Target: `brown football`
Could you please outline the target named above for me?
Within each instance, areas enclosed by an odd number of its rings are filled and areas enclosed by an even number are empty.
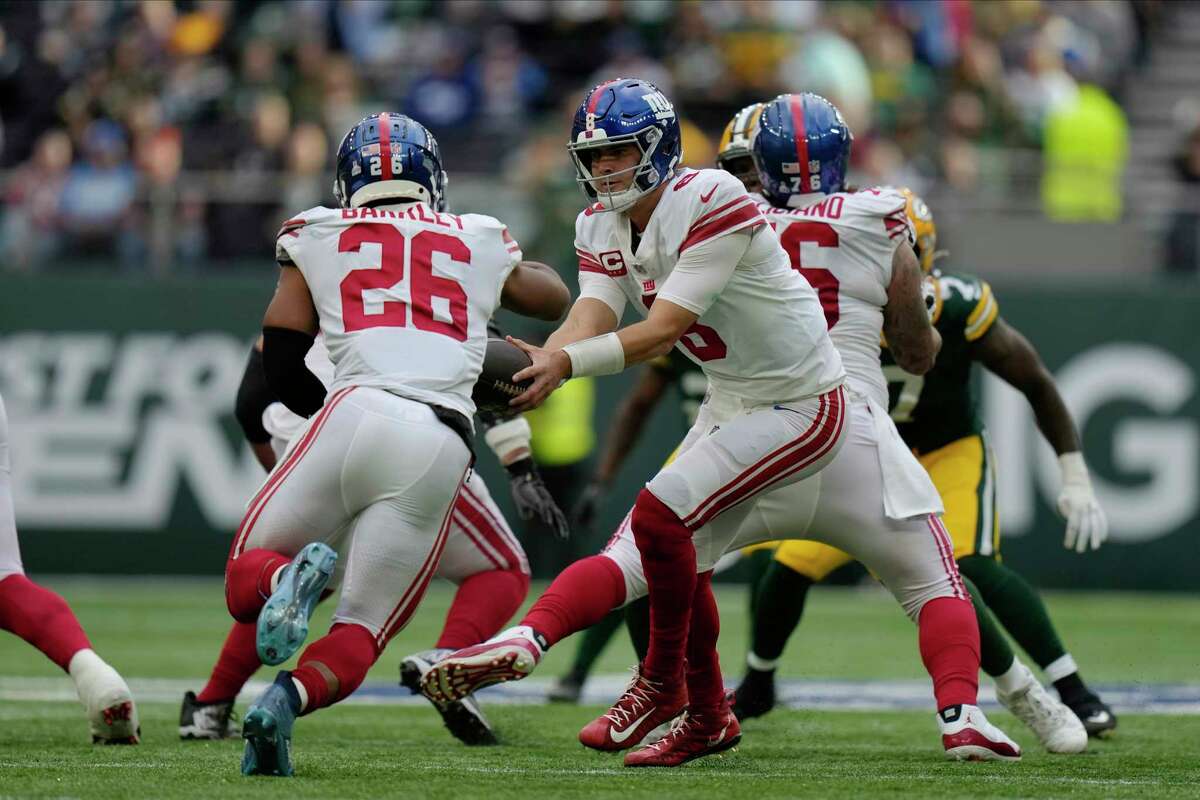
[[[531,385],[531,379],[516,384],[511,379],[515,373],[531,365],[532,361],[524,351],[503,339],[489,337],[481,372],[473,389],[473,399],[478,411],[490,412],[494,414],[506,415],[512,413],[508,403]]]

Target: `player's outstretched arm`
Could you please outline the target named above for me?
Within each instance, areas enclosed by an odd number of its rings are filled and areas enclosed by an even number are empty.
[[[633,389],[621,402],[610,425],[598,467],[576,506],[573,513],[576,523],[583,527],[590,527],[594,521],[601,499],[608,489],[622,464],[635,445],[646,422],[670,385],[671,379],[668,373],[653,364],[644,369]]]
[[[1098,548],[1107,537],[1107,519],[1094,494],[1075,425],[1050,373],[1032,345],[1021,333],[999,317],[974,345],[972,356],[989,370],[1023,393],[1032,407],[1039,429],[1058,456],[1062,479],[1062,487],[1057,504],[1058,510],[1068,520],[1064,546],[1079,552]]]
[[[888,301],[884,307],[884,334],[889,349],[902,369],[915,375],[922,375],[932,369],[941,346],[941,337],[930,321],[922,290],[923,275],[918,261],[910,245],[902,242],[893,255],[891,280],[888,289]]]
[[[501,306],[521,315],[552,322],[560,320],[571,304],[570,292],[558,274],[550,266],[532,261],[522,261],[512,270],[503,287],[501,295]]]
[[[326,391],[324,384],[306,367],[305,357],[312,345],[319,328],[317,313],[307,284],[300,270],[293,266],[281,265],[279,282],[263,319],[263,364],[270,388],[283,403],[293,412],[305,417],[310,416],[323,406]]]

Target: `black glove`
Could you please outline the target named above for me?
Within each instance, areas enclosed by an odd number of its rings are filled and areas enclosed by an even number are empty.
[[[558,539],[565,540],[570,537],[570,529],[565,516],[558,506],[548,490],[531,458],[526,457],[506,466],[506,470],[509,474],[511,494],[520,518],[527,521],[536,517],[545,527],[552,530]]]
[[[599,511],[601,501],[605,493],[605,487],[599,483],[594,482],[589,484],[582,493],[573,510],[573,522],[582,529],[590,530],[595,522]]]

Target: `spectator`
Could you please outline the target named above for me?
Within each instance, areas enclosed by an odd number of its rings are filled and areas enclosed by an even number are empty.
[[[25,270],[33,269],[53,258],[61,248],[61,229],[58,215],[63,189],[72,159],[72,145],[69,135],[61,129],[50,129],[39,138],[29,163],[21,166],[7,185],[2,231],[0,235],[7,261],[16,269]]]
[[[1183,146],[1174,160],[1174,166],[1180,182],[1181,196],[1171,220],[1167,240],[1165,269],[1170,273],[1195,275],[1200,274],[1200,124],[1196,124],[1186,138]]]
[[[132,263],[139,253],[138,234],[132,228],[137,177],[129,156],[125,135],[120,126],[110,120],[100,119],[91,123],[84,132],[82,148],[86,160],[72,166],[67,174],[60,201],[60,216],[67,246],[74,255],[95,255],[118,256],[127,263]]]

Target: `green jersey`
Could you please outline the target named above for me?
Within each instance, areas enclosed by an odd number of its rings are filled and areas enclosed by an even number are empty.
[[[923,376],[911,375],[900,368],[885,347],[882,351],[882,362],[889,389],[889,410],[904,441],[921,455],[964,437],[983,432],[983,424],[971,384],[971,345],[989,330],[999,316],[999,309],[990,286],[983,280],[964,274],[938,273],[935,277],[935,303],[932,320],[942,338],[942,348],[932,369]]]

